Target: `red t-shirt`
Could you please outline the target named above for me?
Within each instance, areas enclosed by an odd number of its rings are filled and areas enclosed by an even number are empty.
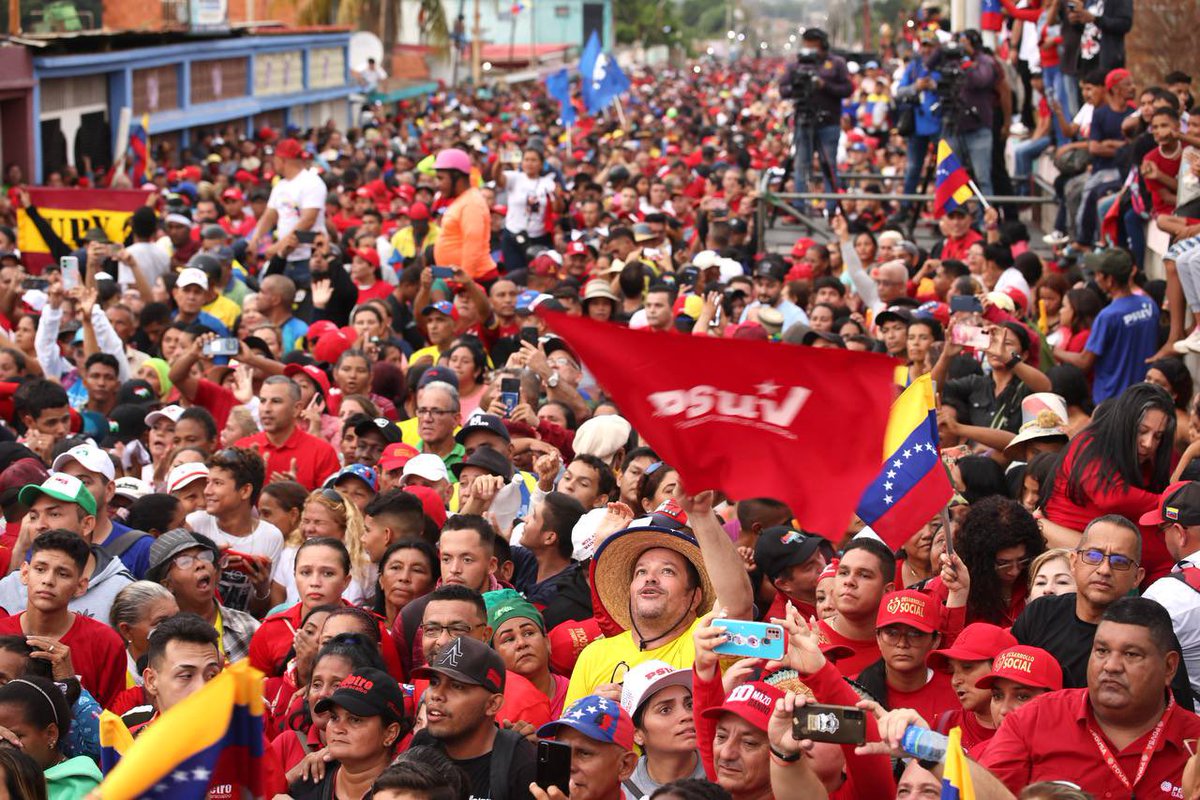
[[[940,732],[947,732],[956,727],[962,728],[962,743],[964,750],[978,760],[985,745],[996,733],[996,729],[985,727],[972,712],[967,712],[961,706],[951,712],[935,719],[925,719]]]
[[[280,446],[272,445],[264,431],[239,440],[235,446],[256,448],[266,463],[266,476],[269,483],[274,472],[289,472],[294,459],[296,480],[311,491],[319,487],[330,476],[340,469],[340,463],[336,452],[330,443],[308,433],[296,426],[290,437]]]
[[[965,260],[970,246],[975,243],[983,241],[983,236],[973,229],[969,229],[963,237],[956,239],[948,238],[944,241],[940,256],[943,261],[951,259]]]
[[[122,715],[138,706],[153,704],[153,700],[146,693],[142,686],[132,686],[119,693],[105,708],[117,715]]]
[[[773,602],[761,620],[768,622],[774,618],[785,618],[786,612],[786,606],[789,600],[805,620],[816,617],[816,609],[814,605],[791,598],[781,591],[777,591]]]
[[[77,613],[71,627],[60,641],[71,649],[71,661],[83,687],[89,691],[102,707],[106,707],[126,689],[127,656],[120,636],[109,626]],[[22,613],[15,616],[0,619],[0,635],[26,635],[21,626]]]
[[[1148,161],[1153,162],[1161,174],[1173,177],[1177,176],[1181,165],[1183,149],[1181,145],[1175,158],[1168,158],[1163,155],[1159,147],[1154,148],[1143,157],[1143,164]],[[1174,212],[1174,201],[1164,199],[1162,192],[1166,187],[1160,182],[1156,180],[1145,179],[1145,183],[1151,194],[1153,210],[1153,215],[1170,214]]]
[[[310,752],[314,752],[321,749],[324,745],[320,738],[319,732],[314,724],[306,733],[288,729],[283,731],[271,741],[268,749],[272,752],[285,774],[299,763]],[[307,743],[308,751],[303,747]]]
[[[385,299],[392,293],[393,287],[385,281],[379,280],[368,287],[358,287],[357,302],[360,305],[374,299]]]
[[[951,686],[949,674],[933,670],[933,677],[919,690],[912,692],[903,692],[888,685],[888,707],[893,708],[910,708],[915,710],[927,721],[933,724],[942,713],[956,709],[962,710],[957,697]]]
[[[880,659],[881,655],[876,637],[872,636],[869,640],[859,640],[847,638],[832,628],[826,620],[819,620],[821,643],[847,647],[854,651],[852,655],[836,660],[837,668],[843,675],[852,679],[857,677],[862,670]]]
[[[1082,353],[1086,346],[1090,333],[1090,328],[1074,333],[1070,333],[1068,338],[1063,342],[1062,347],[1065,351],[1075,353]]]
[[[1092,712],[1086,687],[1048,693],[1038,697],[1010,714],[989,742],[979,762],[1016,794],[1029,784],[1040,781],[1069,779],[1096,798],[1116,797],[1162,798],[1183,797],[1179,786],[1184,767],[1190,756],[1189,748],[1200,736],[1200,717],[1176,705],[1171,706],[1142,778],[1130,790],[1108,765],[1091,731],[1100,739],[1128,780],[1134,781],[1153,730],[1118,752],[1101,731]]]
[[[280,676],[286,667],[285,658],[292,646],[295,633],[300,627],[303,612],[301,604],[297,603],[288,609],[267,617],[252,636],[248,652],[251,666],[269,676]]]
[[[218,431],[224,428],[231,410],[240,404],[231,390],[201,377],[198,382],[193,403],[208,410],[213,415]]]

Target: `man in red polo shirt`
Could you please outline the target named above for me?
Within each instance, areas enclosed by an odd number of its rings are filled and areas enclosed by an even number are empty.
[[[887,546],[877,539],[862,537],[852,540],[843,551],[834,583],[834,602],[837,614],[829,619],[820,621],[821,643],[849,648],[854,654],[837,661],[837,666],[846,677],[854,678],[866,667],[880,659],[880,652],[876,635],[876,622],[882,597],[894,588],[895,558]]]
[[[283,376],[273,376],[265,380],[259,393],[260,407],[259,414],[263,431],[238,441],[235,446],[256,448],[265,461],[268,481],[296,480],[311,491],[321,486],[324,480],[338,471],[340,464],[334,448],[326,441],[308,433],[297,426],[296,421],[300,413],[300,389],[293,379]]]
[[[1108,607],[1097,629],[1088,665],[1088,687],[1048,692],[1008,714],[978,763],[968,761],[977,798],[1011,798],[1033,782],[1068,779],[1095,798],[1183,798],[1182,782],[1183,771],[1200,735],[1200,718],[1176,704],[1167,687],[1180,664],[1169,615],[1158,603],[1142,598],[1122,598]],[[860,747],[862,752],[904,754],[900,745],[907,725],[928,726],[911,708],[876,713],[883,741]],[[940,777],[943,765],[921,762]]]

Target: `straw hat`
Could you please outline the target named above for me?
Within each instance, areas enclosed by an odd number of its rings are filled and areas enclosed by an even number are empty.
[[[697,616],[707,613],[716,601],[716,592],[705,567],[699,546],[694,538],[685,532],[651,524],[650,518],[643,518],[634,522],[627,528],[615,533],[604,541],[594,555],[596,588],[601,604],[614,621],[626,630],[632,629],[631,608],[631,579],[636,562],[648,549],[663,548],[677,552],[694,566],[700,577],[702,597]]]
[[[1070,435],[1066,426],[1068,417],[1065,400],[1059,395],[1047,392],[1033,393],[1022,400],[1022,412],[1023,422],[1016,437],[1004,448],[1007,453],[1031,441],[1040,439],[1066,441]]]

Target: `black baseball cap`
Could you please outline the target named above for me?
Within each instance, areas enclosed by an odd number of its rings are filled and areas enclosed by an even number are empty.
[[[1110,249],[1086,255],[1084,259],[1085,266],[1097,273],[1124,279],[1133,271],[1134,263],[1131,255],[1127,250],[1119,249]]]
[[[875,325],[878,327],[889,321],[899,321],[906,325],[910,325],[913,321],[914,317],[912,310],[901,306],[890,306],[877,314],[875,318]]]
[[[773,258],[765,258],[755,265],[752,271],[752,277],[757,278],[765,278],[782,282],[786,276],[789,267],[780,260]]]
[[[1139,523],[1144,526],[1156,526],[1168,524],[1178,524],[1184,527],[1200,525],[1200,482],[1191,481],[1181,482],[1172,483],[1162,494],[1159,506],[1141,516]]]
[[[432,365],[421,376],[418,383],[418,388],[422,388],[432,382],[445,382],[459,389],[459,381],[457,373],[449,367],[442,365]]]
[[[773,526],[762,531],[756,544],[754,554],[755,562],[771,581],[777,578],[789,568],[807,562],[817,551],[822,551],[828,560],[834,552],[829,541],[819,535],[788,526]]]
[[[376,716],[383,717],[391,721],[400,722],[404,720],[404,696],[396,680],[386,672],[371,668],[360,668],[342,680],[331,696],[319,700],[314,706],[314,711],[321,713],[336,705],[356,715],[365,717]]]
[[[149,429],[144,420],[152,407],[147,404],[137,404],[127,403],[113,408],[108,414],[108,433],[103,440],[103,446],[112,447],[118,442],[127,444],[138,438]]]
[[[500,655],[486,644],[478,640],[466,637],[457,637],[442,649],[431,664],[413,670],[413,677],[427,678],[436,673],[464,683],[481,686],[493,693],[504,693],[506,670]],[[336,691],[331,699],[338,697]]]
[[[398,426],[382,416],[364,420],[355,425],[354,430],[357,437],[373,431],[377,432],[383,436],[386,444],[393,444],[402,441],[402,434]]]
[[[132,379],[123,383],[119,388],[116,399],[116,405],[148,405],[156,403],[158,399],[151,385],[143,379]]]
[[[513,468],[510,461],[492,447],[484,445],[476,448],[472,454],[464,460],[452,465],[451,470],[457,478],[466,467],[476,467],[482,469],[491,474],[501,477],[507,482],[511,480],[513,472]]]
[[[511,441],[511,436],[500,417],[493,414],[481,412],[471,414],[455,436],[456,441],[461,444],[470,433],[481,430],[495,434],[507,442]]]

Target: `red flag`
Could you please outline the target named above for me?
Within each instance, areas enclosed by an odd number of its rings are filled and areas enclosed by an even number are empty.
[[[838,540],[843,534],[865,487],[878,472],[893,391],[894,360],[880,355],[763,342],[639,331],[555,313],[541,312],[548,325],[568,342],[639,433],[666,463],[677,469],[688,491],[719,489],[734,499],[768,496],[787,503],[804,529]]]

